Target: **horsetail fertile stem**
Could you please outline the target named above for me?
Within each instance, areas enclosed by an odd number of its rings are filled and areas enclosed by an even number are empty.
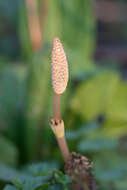
[[[56,37],[53,41],[52,59],[52,82],[54,93],[54,118],[60,119],[60,98],[61,94],[65,91],[67,85],[68,79],[68,66],[65,53],[61,43],[59,39],[57,38]]]
[[[65,163],[68,159],[70,154],[69,151],[64,134],[64,124],[62,120],[61,121],[60,110],[60,97],[61,95],[66,89],[68,81],[68,66],[66,56],[64,50],[60,41],[57,37],[53,41],[52,60],[52,82],[54,94],[54,97],[53,102],[54,102],[53,106],[54,118],[51,119],[51,127],[57,139],[58,144],[62,153]]]

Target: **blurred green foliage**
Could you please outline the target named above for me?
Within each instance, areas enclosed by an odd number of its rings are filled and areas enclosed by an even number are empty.
[[[3,169],[3,175],[1,178],[6,181],[10,182],[14,185],[6,185],[4,189],[27,189],[25,190],[32,189],[48,189],[52,190],[56,189],[61,190],[59,189],[68,190],[71,188],[71,180],[68,176],[64,174],[60,171],[56,170],[55,163],[39,163],[39,164],[28,166],[26,166],[24,170],[21,172],[20,173],[14,169],[8,168],[4,167],[6,166],[1,166],[1,169]]]
[[[78,1],[58,0],[47,2],[48,12],[46,24],[44,30],[42,27],[42,32],[44,36],[44,43],[43,47],[40,51],[35,53],[32,51],[28,28],[27,13],[25,1],[21,1],[15,0],[14,6],[8,5],[8,1],[0,1],[0,20],[2,20],[2,27],[0,27],[0,39],[2,39],[0,58],[0,153],[0,190],[4,183],[12,183],[16,186],[9,185],[5,186],[4,190],[29,189],[62,189],[67,190],[70,179],[60,171],[51,171],[52,167],[51,160],[56,159],[56,169],[62,168],[63,162],[55,138],[52,133],[48,124],[50,115],[52,117],[52,95],[50,74],[51,50],[51,40],[57,35],[63,42],[68,59],[70,71],[70,78],[68,87],[66,92],[62,98],[62,115],[65,121],[66,135],[70,149],[81,152],[92,159],[95,164],[95,175],[98,185],[98,189],[103,190],[111,189],[112,190],[126,190],[127,184],[127,168],[126,164],[127,158],[127,81],[122,79],[119,70],[108,68],[104,69],[97,66],[93,63],[93,55],[95,47],[96,37],[96,23],[93,14],[92,0]],[[24,164],[32,162],[36,162],[41,160],[49,162],[32,166],[24,168]],[[5,28],[10,25],[11,31]],[[50,181],[52,175],[54,182]],[[1,31],[3,27],[6,32]],[[16,40],[11,37],[15,35]]]

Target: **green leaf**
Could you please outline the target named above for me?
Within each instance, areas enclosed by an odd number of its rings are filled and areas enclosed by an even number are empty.
[[[23,190],[30,190],[28,189],[34,190],[38,188],[43,185],[45,179],[42,178],[44,177],[35,177],[37,178],[32,178],[26,181],[27,180],[24,181]]]
[[[17,178],[18,179],[13,179],[12,182],[18,189],[22,189],[23,187],[23,181],[22,180]]]
[[[27,179],[27,180],[32,178],[32,175],[29,174],[24,172],[20,172],[13,168],[7,167],[6,165],[0,164],[0,179],[3,181],[11,182],[15,179],[21,179],[22,180]]]
[[[32,53],[32,48],[30,40],[29,31],[28,25],[27,8],[25,2],[26,1],[21,1],[19,12],[19,34],[20,42],[22,47],[21,51],[22,49],[22,53],[24,57],[25,58],[27,59],[32,55],[33,51]]]
[[[68,52],[69,62],[73,64],[73,66],[71,69],[71,71],[73,75],[77,75],[77,73],[82,72],[91,68],[94,67],[92,63],[92,58],[95,45],[95,20],[93,15],[92,6],[92,2],[93,1],[89,0],[84,1],[80,0],[76,2],[72,0],[71,4],[70,2],[66,0],[64,1],[57,1],[58,7],[60,11],[62,17],[61,22],[62,23],[61,28],[63,32],[61,37],[62,37],[67,47],[68,47],[67,52]],[[77,35],[79,38],[75,39]],[[66,29],[66,30],[63,29],[67,28]]]
[[[49,161],[41,163],[40,163],[29,165],[25,167],[25,171],[29,173],[33,176],[48,176],[48,175],[50,176],[54,170],[58,169],[58,166],[56,162],[51,161],[47,162]]]
[[[108,137],[106,138],[114,139],[118,139],[125,135],[126,133],[127,135],[127,122],[123,121],[117,121],[118,117],[116,120],[116,121],[109,120],[105,121],[103,125],[102,126],[101,130],[99,132],[98,130],[98,135]]]
[[[4,66],[0,72],[1,76],[0,85],[1,96],[0,97],[0,112],[2,116],[7,116],[5,117],[11,118],[8,116],[11,116],[15,114],[21,105],[24,99],[24,95],[25,87],[24,83],[26,75],[26,67],[22,66],[23,65],[18,66],[14,65],[8,66],[10,65],[6,65],[5,68]]]
[[[98,138],[98,139],[82,140],[78,145],[78,150],[81,151],[99,151],[104,149],[108,149],[115,148],[118,144],[117,140],[113,140],[107,139]]]
[[[67,139],[70,140],[75,140],[87,134],[87,135],[92,132],[93,133],[98,129],[100,125],[99,124],[98,122],[93,122],[91,123],[90,123],[86,125],[81,126],[81,127],[76,130],[67,130],[66,135]]]
[[[60,171],[55,171],[54,174],[54,178],[55,176],[56,183],[60,183],[64,185],[65,184],[71,183],[71,179],[69,178],[70,177],[64,174]]]
[[[119,85],[119,83],[120,79],[118,74],[117,73],[105,72],[101,72],[103,73],[99,74],[91,79],[90,79],[83,83],[79,85],[72,99],[71,104],[71,109],[75,112],[81,115],[83,119],[85,119],[89,121],[94,120],[101,114],[104,113],[107,109],[107,105],[110,99],[116,90]]]
[[[40,133],[42,125],[44,121],[43,115],[44,117],[45,115],[45,111],[47,108],[48,103],[49,81],[50,76],[49,69],[48,50],[43,48],[43,52],[44,53],[40,52],[33,56],[30,65],[29,64],[28,77],[27,84],[28,86],[25,101],[26,99],[25,106],[25,125],[26,141],[26,145],[25,143],[27,161],[36,159],[36,156],[40,150],[38,150],[38,147],[42,147],[37,143],[39,142],[40,144],[41,140],[40,141],[41,136]]]
[[[122,171],[120,170],[108,170],[110,171],[100,172],[99,177],[98,175],[99,180],[106,181],[111,181],[115,179],[119,179],[122,175]]]
[[[118,84],[118,87],[117,87],[112,95],[112,96],[108,102],[106,112],[107,119],[111,121],[123,122],[127,122],[127,116],[126,118],[127,112],[127,101],[126,103],[127,95],[127,82],[122,82]]]
[[[126,190],[127,186],[127,180],[125,179],[119,179],[121,180],[116,180],[114,183],[115,189],[118,190]]]
[[[115,183],[115,181],[120,180],[124,180],[125,175],[126,177],[127,167],[126,163],[126,159],[125,155],[124,157],[120,154],[115,151],[115,149],[111,149],[107,150],[103,150],[99,153],[97,154],[94,162],[95,164],[95,169],[94,167],[96,177],[100,182],[101,183],[105,182],[108,183],[108,182]]]
[[[3,190],[19,190],[14,186],[10,185],[6,185]]]
[[[49,185],[50,184],[46,183],[42,185],[39,187],[35,189],[39,190],[48,190],[49,189]]]
[[[18,156],[18,151],[14,144],[8,139],[3,136],[0,136],[0,156],[1,154],[0,158],[0,162],[1,162],[11,165],[16,165]]]
[[[9,138],[13,140],[15,144],[20,144],[17,142],[21,142],[19,138],[20,135],[18,134],[20,133],[19,126],[17,128],[17,118],[21,118],[21,107],[23,106],[25,90],[25,83],[26,71],[26,67],[23,66],[25,65],[15,64],[16,65],[11,64],[11,65],[4,65],[0,72],[1,79],[0,82],[0,89],[1,93],[0,98],[0,116],[1,126],[1,130],[6,130],[6,132]]]
[[[49,188],[49,190],[63,190],[63,188],[62,184],[53,184],[55,185],[51,185]]]

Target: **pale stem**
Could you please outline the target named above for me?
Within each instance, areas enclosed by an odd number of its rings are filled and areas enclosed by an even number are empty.
[[[41,28],[40,27],[39,17],[37,9],[37,1],[33,0],[26,0],[27,11],[28,17],[28,22],[29,28],[30,38],[33,50],[34,51],[36,52],[37,51],[41,48],[42,44]]]
[[[60,148],[62,154],[65,162],[67,162],[67,161],[69,158],[70,154],[66,141],[65,136],[61,138],[57,138],[57,141]]]
[[[60,96],[62,95],[56,94],[54,91],[54,99],[53,104],[54,102],[53,109],[54,115],[54,119],[60,119]]]

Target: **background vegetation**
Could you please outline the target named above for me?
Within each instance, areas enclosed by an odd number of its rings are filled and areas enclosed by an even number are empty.
[[[80,152],[94,161],[95,165],[95,175],[99,190],[127,190],[127,84],[127,58],[126,54],[127,46],[127,38],[126,15],[127,6],[126,1],[104,1],[80,0],[76,1],[60,0],[49,1],[45,0],[40,0],[36,1],[37,11],[31,1],[13,0],[13,4],[8,0],[0,1],[0,189],[3,189],[6,183],[14,183],[16,187],[9,185],[5,187],[5,190],[22,189],[48,189],[49,183],[44,180],[52,179],[55,181],[50,181],[53,189],[67,189],[70,179],[61,172],[54,171],[45,173],[45,170],[59,169],[63,170],[63,160],[60,153],[55,139],[49,126],[49,117],[52,116],[52,109],[51,68],[51,44],[54,37],[58,36],[63,43],[68,59],[70,74],[69,84],[66,92],[62,98],[62,113],[66,128],[66,135],[70,150]],[[34,24],[39,18],[41,28],[31,24],[31,19]],[[109,10],[112,5],[114,11]],[[32,30],[33,36],[29,35]]]

